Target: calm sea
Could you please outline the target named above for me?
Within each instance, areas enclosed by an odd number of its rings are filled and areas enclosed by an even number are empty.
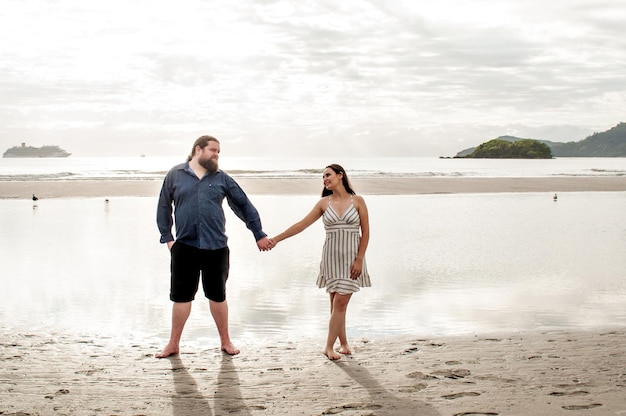
[[[581,329],[626,327],[626,193],[620,192],[561,193],[555,203],[551,194],[529,193],[367,196],[372,237],[366,256],[374,285],[354,295],[348,311],[348,335],[354,339],[403,335],[426,336],[576,328]],[[156,197],[112,198],[107,204],[102,198],[54,199],[37,201],[0,199],[0,251],[2,255],[0,326],[17,331],[48,331],[166,339],[169,333],[169,254],[159,242],[155,221]],[[280,243],[271,253],[260,253],[246,227],[226,208],[232,271],[228,286],[232,337],[252,344],[274,338],[287,339],[315,338],[324,341],[329,309],[327,294],[315,286],[324,231],[320,221],[295,238]],[[625,159],[558,159],[547,161],[473,161],[440,159],[338,160],[358,175],[379,174],[469,176],[624,175]],[[176,159],[151,163],[149,158],[119,159],[68,159],[64,161],[2,160],[0,176],[48,180],[62,177],[161,177]],[[266,232],[276,234],[308,213],[318,196],[250,195],[261,214]],[[319,175],[318,168],[329,162],[314,159],[304,163],[236,160],[231,169],[249,175]],[[216,344],[217,337],[207,303],[199,295],[185,332],[185,342]]]
[[[626,176],[626,158],[561,158],[546,160],[445,159],[421,157],[417,158],[341,158],[337,159],[317,158],[240,158],[223,156],[220,161],[221,168],[236,176],[273,177],[315,177],[320,175],[324,167],[331,163],[340,163],[352,177],[388,176],[429,177],[435,176],[452,177],[542,177],[565,176]],[[0,180],[59,180],[104,179],[161,179],[171,166],[184,161],[184,157],[128,157],[84,158],[70,157],[61,159],[53,158],[8,159],[0,158]]]

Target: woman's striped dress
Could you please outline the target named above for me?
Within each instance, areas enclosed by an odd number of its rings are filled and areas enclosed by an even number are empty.
[[[360,241],[360,216],[352,203],[340,218],[330,204],[323,214],[322,218],[326,232],[326,237],[323,249],[319,275],[317,280],[318,288],[326,287],[327,292],[336,292],[342,294],[347,294],[359,291],[361,287],[371,287],[370,279],[364,258],[362,273],[355,281],[350,278],[350,269],[357,255]]]

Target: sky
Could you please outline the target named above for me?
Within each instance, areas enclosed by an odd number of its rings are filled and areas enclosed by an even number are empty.
[[[222,155],[283,157],[316,156],[386,157],[391,156],[452,156],[462,150],[502,135],[558,141],[577,141],[626,121],[626,39],[623,27],[626,20],[626,3],[622,0],[329,0],[179,0],[173,1],[151,0],[3,0],[0,15],[0,151],[23,142],[35,146],[57,144],[76,156],[185,156],[196,138],[207,133],[221,140]]]

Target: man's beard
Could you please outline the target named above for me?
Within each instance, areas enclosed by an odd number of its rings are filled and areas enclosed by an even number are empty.
[[[198,162],[199,164],[210,172],[216,172],[218,169],[218,163],[214,160],[212,158],[209,158],[205,159],[199,159]]]

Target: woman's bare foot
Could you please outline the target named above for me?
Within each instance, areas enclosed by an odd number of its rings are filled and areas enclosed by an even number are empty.
[[[177,345],[172,345],[168,344],[162,351],[162,352],[155,355],[156,358],[164,358],[168,357],[172,355],[175,355],[179,353],[179,346]]]
[[[327,348],[326,350],[325,348],[324,354],[331,360],[338,360],[342,357],[336,353],[333,349],[334,348]]]
[[[349,346],[346,344],[347,345],[342,345],[339,351],[340,354],[349,355],[353,354]]]
[[[221,346],[221,350],[225,352],[230,355],[236,355],[240,353],[240,350],[236,348],[233,344],[229,342],[230,343],[225,344]]]

